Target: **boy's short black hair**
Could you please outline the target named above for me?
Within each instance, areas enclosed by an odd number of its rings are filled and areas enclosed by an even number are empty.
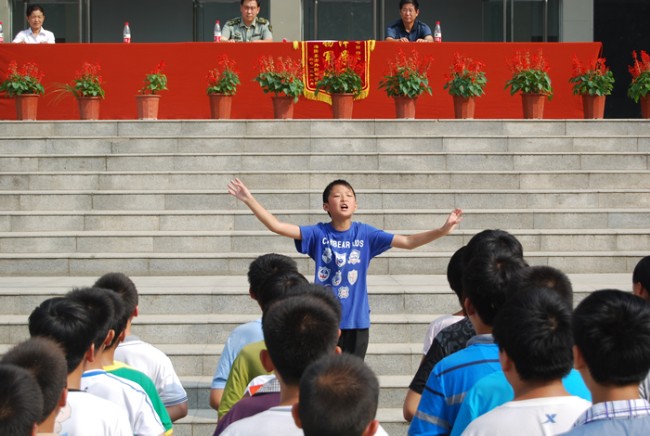
[[[268,253],[258,257],[250,263],[247,276],[251,293],[257,299],[260,291],[265,282],[272,276],[281,272],[290,271],[298,272],[297,263],[287,256],[275,253]]]
[[[493,331],[494,340],[514,363],[517,372],[522,380],[547,382],[563,378],[569,373],[573,365],[573,340],[571,324],[571,306],[556,292],[547,288],[534,288],[516,294],[505,303],[494,320]]]
[[[463,258],[464,252],[467,247],[463,246],[458,249],[452,256],[449,261],[447,268],[447,279],[450,287],[456,294],[462,306],[462,301],[463,297],[462,286]]]
[[[113,317],[109,328],[114,331],[114,336],[111,343],[107,345],[107,348],[113,347],[119,340],[119,336],[123,333],[126,328],[132,313],[127,311],[123,301],[119,294],[111,290],[102,288],[96,288],[98,289],[102,289],[110,299],[113,310]]]
[[[113,327],[115,312],[115,301],[122,302],[117,298],[111,298],[115,294],[103,288],[81,288],[70,291],[66,296],[68,298],[79,303],[89,312],[91,317],[95,320],[95,335],[93,341],[96,353],[100,353],[105,340],[109,332]],[[120,307],[117,313],[121,313],[124,307]]]
[[[55,409],[59,403],[63,391],[67,383],[67,366],[63,350],[56,342],[44,337],[34,337],[17,345],[8,351],[2,358],[2,364],[12,364],[23,368],[29,371],[37,381],[43,397],[42,413],[37,422],[42,423]]]
[[[509,256],[503,257],[494,256],[486,254],[481,256],[473,257],[463,270],[463,296],[471,302],[482,322],[489,326],[493,325],[494,319],[496,315],[510,295],[510,284],[519,270],[527,266],[522,258]]]
[[[498,229],[488,229],[480,232],[473,236],[467,244],[463,254],[463,262],[466,266],[474,257],[493,256],[498,258],[513,257],[523,259],[523,247],[520,241],[513,235],[506,231]]]
[[[0,434],[16,436],[31,436],[35,425],[39,423],[39,419],[42,414],[42,394],[36,380],[28,370],[11,364],[0,364],[0,418]]]
[[[324,190],[322,196],[323,204],[328,203],[329,196],[332,190],[335,186],[340,185],[344,186],[351,190],[356,198],[356,193],[354,189],[350,183],[345,180],[341,179],[337,179],[329,183]]]
[[[77,368],[94,341],[97,329],[95,321],[88,310],[78,302],[62,297],[54,297],[44,301],[30,313],[28,324],[30,335],[34,337],[38,336],[52,339],[61,345],[65,353],[68,374]]]
[[[287,296],[294,295],[298,292],[295,289],[296,287],[310,284],[303,275],[296,271],[284,271],[273,275],[267,279],[261,287],[257,296],[257,300],[264,313],[272,303]]]
[[[593,292],[578,304],[573,315],[574,342],[583,356],[592,377],[598,384],[620,386],[638,384],[647,376],[650,369],[650,306],[646,301],[628,293],[618,290],[607,289]]]
[[[641,283],[642,287],[650,293],[650,256],[646,256],[639,261],[635,267],[633,274],[633,284]]]
[[[130,317],[136,309],[139,303],[138,291],[133,281],[126,275],[120,272],[113,272],[102,275],[93,286],[95,287],[107,289],[115,292],[120,295],[126,311],[127,311]]]
[[[524,293],[532,289],[540,288],[544,288],[552,290],[564,300],[571,307],[573,307],[573,290],[571,282],[567,275],[560,270],[550,266],[542,265],[538,265],[521,269],[513,280],[511,287],[511,294]]]
[[[339,325],[342,317],[342,308],[340,300],[334,295],[332,288],[327,287],[315,284],[308,284],[304,285],[300,285],[297,292],[303,292],[309,298],[313,298],[322,301],[332,309],[336,316]]]
[[[262,326],[265,341],[269,355],[277,372],[286,384],[297,386],[306,367],[311,363],[324,355],[333,353],[338,341],[338,321],[335,313],[328,305],[316,298],[301,296],[294,296],[277,301],[269,307],[263,315]]]
[[[298,412],[305,436],[354,435],[361,435],[370,422],[375,419],[378,404],[379,384],[376,376],[360,358],[351,354],[346,353],[339,355],[326,356],[308,366],[300,382],[300,394]]]

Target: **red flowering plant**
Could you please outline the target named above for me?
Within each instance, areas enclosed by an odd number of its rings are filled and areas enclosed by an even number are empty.
[[[139,90],[140,94],[147,95],[154,95],[158,93],[163,90],[167,90],[167,77],[162,71],[165,65],[162,60],[151,73],[146,74],[144,81],[144,86]]]
[[[300,61],[289,58],[280,57],[276,59],[269,56],[264,56],[258,59],[258,66],[259,74],[253,79],[259,83],[264,93],[272,93],[276,96],[281,95],[292,97],[296,103],[304,90],[304,84],[301,79],[302,73],[302,65]]]
[[[464,56],[459,53],[455,53],[453,63],[450,67],[450,72],[445,77],[444,89],[448,90],[449,94],[453,96],[458,96],[467,98],[472,97],[480,97],[485,93],[484,89],[487,83],[487,78],[484,70],[485,66],[483,63]]]
[[[641,97],[646,97],[650,92],[650,57],[647,52],[643,51],[638,52],[634,51],[633,52],[634,65],[628,67],[629,71],[632,76],[632,81],[627,91],[628,96],[638,103],[638,102]]]
[[[218,66],[208,71],[207,79],[208,81],[207,95],[214,94],[234,95],[240,82],[238,74],[235,68],[236,64],[225,54],[219,61]]]
[[[385,76],[379,83],[379,87],[385,89],[388,97],[402,96],[412,98],[416,98],[423,93],[427,91],[430,96],[432,92],[428,79],[427,73],[433,59],[429,57],[425,59],[420,59],[419,54],[415,49],[408,58],[401,49],[395,60],[389,63],[389,74]]]
[[[574,55],[572,61],[573,76],[569,80],[573,85],[573,95],[579,95],[602,96],[610,95],[613,89],[613,85],[615,81],[612,71],[607,68],[605,58],[595,58],[586,66],[582,63],[576,55]]]
[[[44,76],[35,63],[28,62],[19,67],[16,61],[12,60],[9,64],[4,80],[0,85],[0,91],[6,92],[9,97],[15,97],[16,95],[31,94],[44,94],[45,90],[41,82]]]
[[[315,94],[320,91],[324,91],[330,94],[352,94],[356,97],[360,95],[363,87],[361,76],[364,73],[365,65],[356,57],[345,52],[335,58],[330,59],[323,71],[323,74],[316,84]]]
[[[103,79],[101,75],[101,68],[99,64],[92,64],[84,61],[81,70],[75,72],[74,80],[72,85],[68,84],[64,85],[64,90],[73,94],[76,98],[83,97],[105,97],[105,92],[102,86],[103,82]]]
[[[506,89],[510,86],[510,94],[513,95],[518,92],[525,94],[541,94],[551,98],[552,94],[552,90],[551,81],[548,73],[550,69],[547,64],[540,49],[536,54],[531,54],[528,50],[524,52],[517,51],[511,59],[507,60],[507,64],[511,70],[513,74],[512,78],[506,82]]]

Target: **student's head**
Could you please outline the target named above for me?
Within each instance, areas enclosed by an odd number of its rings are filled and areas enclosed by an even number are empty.
[[[507,355],[507,359],[512,362],[517,373],[522,380],[547,382],[560,379],[569,373],[573,364],[573,341],[571,325],[571,306],[556,292],[547,288],[533,288],[516,294],[506,302],[495,318],[492,332],[499,349]]]
[[[295,288],[308,285],[308,280],[301,274],[296,271],[284,271],[273,275],[265,281],[257,295],[257,301],[262,309],[263,313],[274,302],[289,295],[294,295],[299,292]]]
[[[574,343],[588,368],[591,378],[600,385],[613,386],[637,385],[646,377],[650,368],[650,306],[643,300],[631,294],[622,291],[607,289],[593,292],[577,305],[573,315]]]
[[[351,184],[344,180],[339,179],[331,182],[327,185],[323,192],[323,208],[331,217],[331,209],[336,208],[340,206],[341,210],[349,211],[349,213],[353,213],[357,209],[356,194]]]
[[[514,236],[506,231],[497,229],[495,230],[488,229],[480,232],[472,237],[467,244],[463,254],[463,262],[466,266],[474,257],[491,256],[495,256],[499,258],[511,257],[515,257],[523,259],[523,247],[519,240]]]
[[[465,245],[456,251],[451,257],[447,267],[447,278],[450,288],[454,291],[458,298],[462,307],[463,296],[462,289],[463,254],[466,248]]]
[[[113,272],[102,275],[95,283],[94,287],[107,289],[116,292],[121,298],[125,309],[129,315],[133,315],[139,303],[138,291],[132,280],[124,274],[120,272]]]
[[[81,304],[90,314],[95,321],[95,335],[93,341],[96,353],[100,353],[104,350],[104,345],[109,345],[113,338],[108,338],[109,333],[113,328],[114,319],[116,311],[115,306],[116,302],[121,303],[120,298],[114,298],[114,293],[105,289],[99,288],[83,288],[76,289],[68,293],[66,297]],[[123,309],[122,305],[117,312],[120,313]],[[108,339],[110,339],[109,344],[104,343]]]
[[[650,302],[650,256],[646,256],[637,263],[633,272],[633,288],[634,294]]]
[[[288,271],[298,272],[296,261],[284,255],[273,253],[269,253],[260,256],[253,260],[249,266],[248,275],[247,273],[251,296],[257,300],[257,296],[261,289],[263,284],[272,276],[278,273]]]
[[[531,289],[542,288],[550,289],[558,295],[571,307],[573,307],[573,292],[572,285],[568,276],[558,269],[548,266],[541,265],[537,266],[533,266],[521,269],[514,279],[512,283],[510,292],[513,294],[518,293],[524,293]]]
[[[268,350],[268,354],[277,374],[288,385],[297,386],[304,371],[308,365],[322,356],[334,353],[337,343],[339,334],[337,317],[333,310],[324,302],[313,297],[295,296],[280,300],[271,305],[263,315],[262,326],[265,342]]]
[[[44,421],[57,409],[61,407],[62,397],[65,401],[64,391],[67,381],[67,365],[62,348],[55,342],[49,339],[41,337],[35,337],[16,345],[3,356],[1,363],[6,364],[12,364],[28,370],[35,378],[41,391],[43,400],[42,413],[38,420],[39,424]]]
[[[67,372],[70,373],[78,367],[93,344],[97,329],[95,320],[87,309],[81,304],[68,298],[56,297],[44,301],[31,312],[28,323],[30,335],[34,337],[47,337],[62,345],[67,363]]]
[[[311,284],[307,284],[299,285],[296,290],[296,293],[304,295],[309,298],[313,298],[322,302],[332,309],[337,319],[339,325],[342,317],[342,308],[340,300],[335,296],[331,288],[315,284]]]
[[[378,424],[375,418],[378,404],[379,384],[376,376],[358,356],[347,354],[326,356],[309,365],[300,381],[299,403],[294,406],[294,420],[297,411],[297,424],[303,429],[305,436],[320,436],[339,435],[360,436],[364,434],[373,434]]]
[[[118,345],[123,339],[122,335],[125,331],[132,313],[127,311],[123,301],[119,294],[110,290],[101,288],[97,288],[105,291],[111,301],[111,304],[113,308],[113,317],[109,328],[114,332],[112,340],[107,345],[107,349]]]
[[[487,326],[493,325],[494,318],[509,296],[510,285],[513,279],[519,271],[527,266],[522,258],[509,256],[501,257],[490,255],[480,255],[472,258],[463,270],[463,293],[465,300],[465,310],[470,314],[467,304],[469,303],[480,319]]]
[[[31,373],[27,370],[11,364],[0,364],[0,435],[27,436],[36,434],[38,422],[42,414],[42,395],[37,382]]]

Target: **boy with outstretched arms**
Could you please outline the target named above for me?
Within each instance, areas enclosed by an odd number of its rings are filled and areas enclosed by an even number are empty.
[[[343,318],[340,326],[342,331],[339,343],[343,351],[355,354],[363,358],[367,350],[370,321],[366,277],[368,267],[372,258],[393,247],[408,249],[416,248],[448,234],[459,224],[462,218],[462,211],[458,209],[453,210],[441,228],[406,236],[391,234],[362,223],[352,221],[353,215],[357,208],[356,194],[351,185],[343,180],[335,180],[326,187],[323,193],[323,209],[331,216],[331,222],[314,225],[300,226],[280,221],[256,200],[245,185],[238,179],[233,179],[228,186],[229,193],[244,203],[266,227],[274,233],[294,239],[298,251],[308,255],[316,261],[315,276],[315,283],[331,287],[341,302],[343,309]]]

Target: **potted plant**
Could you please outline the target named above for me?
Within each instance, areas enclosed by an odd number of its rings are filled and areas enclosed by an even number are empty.
[[[432,60],[431,58],[421,60],[417,51],[413,50],[409,58],[400,50],[396,58],[389,66],[389,74],[385,76],[379,83],[379,88],[384,88],[388,97],[393,97],[395,102],[397,118],[415,118],[415,104],[417,99],[422,93],[427,92],[431,95],[432,91],[429,83],[427,74]]]
[[[506,82],[506,89],[510,86],[510,95],[521,93],[524,114],[524,118],[543,118],[544,100],[552,97],[552,88],[550,78],[548,74],[549,68],[544,58],[541,49],[535,54],[531,54],[530,51],[521,52],[517,51],[512,59],[508,60],[507,63],[513,74],[512,78]]]
[[[140,90],[136,98],[138,113],[138,119],[147,120],[156,120],[158,116],[158,112],[160,95],[159,92],[167,89],[167,77],[162,71],[165,62],[161,61],[151,73],[146,74],[144,81],[144,86]]]
[[[322,75],[316,84],[315,94],[324,91],[331,95],[332,101],[332,106],[333,118],[349,119],[352,118],[352,111],[353,99],[357,97],[361,94],[363,83],[361,77],[364,70],[364,64],[358,60],[355,56],[348,54],[344,54],[331,59],[325,67]]]
[[[297,103],[304,90],[304,84],[301,79],[302,71],[302,66],[300,61],[289,58],[280,57],[276,59],[269,56],[263,56],[258,61],[259,74],[253,79],[259,83],[264,93],[273,93],[274,118],[279,119],[289,119],[293,118],[293,105]]]
[[[588,66],[584,66],[575,54],[572,61],[573,75],[569,80],[573,85],[573,95],[582,95],[584,118],[587,119],[595,118],[600,119],[604,118],[605,100],[606,96],[611,94],[615,80],[612,71],[607,68],[605,62],[605,58],[596,58],[590,62]]]
[[[455,53],[453,63],[450,67],[450,72],[445,77],[444,89],[448,90],[449,94],[453,97],[455,118],[460,119],[466,118],[470,119],[474,118],[475,108],[475,98],[484,95],[484,89],[487,83],[487,78],[484,70],[485,66],[483,63],[464,56],[459,53]]]
[[[633,51],[634,64],[629,67],[629,71],[632,76],[632,81],[628,89],[627,95],[636,102],[641,102],[641,110],[643,118],[650,118],[650,55],[644,51],[637,52]]]
[[[105,98],[105,92],[102,86],[103,80],[100,74],[101,68],[99,64],[92,64],[84,61],[81,70],[75,72],[73,83],[64,85],[64,90],[73,94],[78,102],[81,120],[99,120],[100,100]]]
[[[211,115],[213,119],[230,119],[232,104],[232,98],[236,93],[240,80],[235,67],[235,62],[225,55],[220,60],[217,67],[209,70],[207,78],[208,82],[207,92],[210,102]]]
[[[9,63],[7,72],[4,80],[0,85],[0,91],[4,92],[11,98],[16,98],[16,107],[17,119],[22,120],[35,120],[37,115],[37,106],[39,96],[44,94],[45,90],[41,82],[44,76],[35,63],[29,62],[25,63],[19,69],[17,61],[13,60]]]

